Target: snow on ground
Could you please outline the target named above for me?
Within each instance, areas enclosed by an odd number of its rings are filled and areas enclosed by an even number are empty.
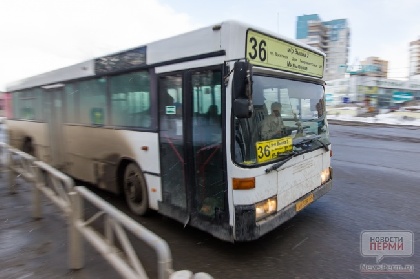
[[[397,125],[420,126],[420,106],[414,106],[410,107],[404,107],[397,111],[391,112],[381,112],[375,116],[371,117],[358,117],[358,112],[356,107],[351,107],[333,108],[327,109],[327,119],[342,121],[352,121],[370,123]]]

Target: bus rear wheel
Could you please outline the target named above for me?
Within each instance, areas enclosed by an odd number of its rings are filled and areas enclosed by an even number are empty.
[[[144,215],[147,213],[149,204],[148,200],[148,196],[146,182],[143,174],[139,167],[133,163],[129,163],[125,169],[123,187],[126,201],[131,211],[138,215]]]
[[[35,157],[35,149],[30,138],[26,138],[23,143],[22,147],[22,151],[34,157]]]

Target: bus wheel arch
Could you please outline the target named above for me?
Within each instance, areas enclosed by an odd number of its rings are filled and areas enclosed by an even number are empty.
[[[27,136],[23,138],[22,144],[22,148],[21,150],[26,153],[32,156],[35,156],[35,150],[32,138]]]
[[[120,189],[124,196],[127,204],[131,211],[138,215],[144,215],[148,212],[149,206],[149,201],[147,185],[143,172],[139,166],[134,162],[130,160],[122,160],[118,169],[118,174],[121,187]]]

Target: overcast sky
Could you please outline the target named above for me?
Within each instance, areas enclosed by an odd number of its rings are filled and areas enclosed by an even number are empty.
[[[369,56],[377,56],[390,62],[389,67],[390,77],[403,78],[408,75],[409,43],[420,38],[420,0],[296,0],[292,1],[274,0],[260,0],[256,1],[240,0],[93,0],[0,0],[0,91],[5,90],[6,84],[19,79],[83,61],[102,55],[137,46],[156,40],[225,20],[232,19],[250,23],[295,39],[297,16],[316,13],[325,21],[344,18],[348,19],[351,32],[351,41],[349,63],[352,64]]]

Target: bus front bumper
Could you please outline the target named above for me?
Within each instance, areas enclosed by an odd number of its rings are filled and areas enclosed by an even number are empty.
[[[234,237],[235,241],[247,241],[254,240],[278,227],[283,223],[295,216],[298,212],[296,209],[296,204],[311,195],[313,195],[313,201],[317,200],[331,190],[332,186],[332,180],[330,180],[291,204],[279,211],[275,214],[267,217],[259,222],[255,222],[255,205],[241,205],[235,206],[235,235]]]

